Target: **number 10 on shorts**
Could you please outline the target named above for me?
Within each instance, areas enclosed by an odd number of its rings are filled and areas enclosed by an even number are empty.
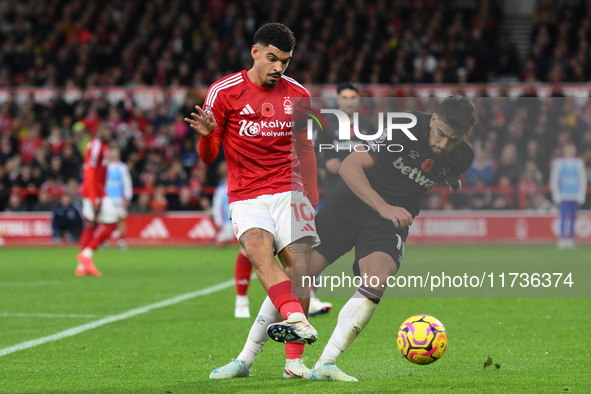
[[[290,205],[292,208],[295,216],[295,220],[299,222],[302,219],[306,221],[312,221],[314,218],[314,213],[306,203],[300,203],[299,205],[295,203],[291,203]]]

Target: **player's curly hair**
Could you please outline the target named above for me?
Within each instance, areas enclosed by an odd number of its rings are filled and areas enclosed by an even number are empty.
[[[286,52],[290,52],[294,49],[296,42],[293,32],[286,26],[280,23],[267,23],[259,28],[254,35],[254,44],[257,45],[266,47],[272,45],[276,47],[281,51]]]
[[[462,135],[467,133],[473,126],[477,119],[475,106],[470,98],[463,94],[455,94],[444,99],[440,106],[437,117],[450,126],[456,135]]]

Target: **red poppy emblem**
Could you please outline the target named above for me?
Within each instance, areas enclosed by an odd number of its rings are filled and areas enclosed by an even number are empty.
[[[274,109],[272,104],[270,103],[264,103],[262,106],[262,115],[268,117],[270,117],[274,115]]]

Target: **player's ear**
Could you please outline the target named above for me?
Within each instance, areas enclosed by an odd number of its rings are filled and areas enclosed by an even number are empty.
[[[437,119],[437,114],[435,113],[433,113],[431,118],[430,121],[430,127],[433,127],[434,124]]]
[[[254,60],[258,60],[259,52],[259,48],[256,44],[252,46],[251,51],[251,55]]]

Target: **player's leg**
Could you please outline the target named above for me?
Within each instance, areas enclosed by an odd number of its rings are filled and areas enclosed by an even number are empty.
[[[301,282],[302,276],[307,275],[311,245],[314,240],[314,237],[305,237],[295,241],[291,244],[281,250],[278,256],[285,270],[291,277],[295,292],[306,315],[309,303],[309,287],[303,286]],[[294,341],[285,343],[286,363],[283,374],[284,378],[302,378],[307,379],[309,376],[310,369],[303,364],[302,359],[305,347],[304,343]],[[275,331],[269,331],[269,335],[275,336],[280,335],[294,335],[289,333],[290,328],[285,325],[285,322],[278,322]]]
[[[332,309],[332,303],[320,300],[317,296],[312,280],[312,285],[310,288],[310,301],[308,313],[308,317],[313,317],[324,314],[329,313]]]
[[[402,260],[404,251],[404,244],[408,231],[397,231],[392,224],[384,224],[371,227],[360,236],[355,244],[357,257],[354,266],[354,275],[369,279],[362,284],[348,302],[344,305],[339,314],[337,324],[320,358],[311,372],[310,379],[319,380],[357,381],[357,379],[344,373],[336,365],[336,360],[353,342],[369,322],[383,295],[383,291],[387,286],[388,277],[395,275]]]
[[[250,318],[249,303],[247,292],[250,284],[252,271],[253,267],[244,250],[241,246],[237,256],[235,266],[235,273],[236,295],[234,316],[238,318]]]
[[[568,204],[565,200],[560,203],[560,237],[558,243],[558,247],[561,249],[566,246],[567,232],[568,210]]]
[[[85,248],[92,239],[96,230],[97,226],[96,219],[96,214],[92,202],[88,199],[84,198],[82,201],[82,214],[84,221],[84,229],[81,236],[80,241],[81,250]]]
[[[267,329],[270,324],[281,321],[282,317],[268,297],[266,297],[254,321],[243,349],[235,360],[223,367],[217,369],[209,376],[216,379],[249,376],[248,372],[252,366],[256,357],[268,339]],[[315,275],[319,275],[328,264],[322,255],[313,249],[311,256],[311,266]],[[299,368],[289,365],[287,377],[294,377],[290,374],[295,374]],[[286,346],[286,355],[293,349],[287,347],[288,343]]]
[[[75,273],[79,276],[89,275],[98,276],[103,275],[95,267],[91,257],[84,256],[82,252],[92,240],[98,226],[96,219],[96,214],[92,202],[88,199],[84,198],[82,201],[82,215],[84,219],[84,227],[80,239],[80,251],[76,257],[78,264]]]
[[[97,218],[97,220],[101,225],[99,229],[84,249],[80,252],[80,260],[86,268],[87,265],[94,267],[93,257],[94,253],[110,236],[116,228],[120,215],[113,200],[107,197],[105,197],[102,202]],[[87,269],[91,275],[102,274],[94,268],[95,271]]]
[[[53,242],[59,243],[63,241],[62,231],[64,219],[63,217],[55,216],[54,216],[51,223],[52,231],[52,238]]]
[[[339,313],[337,324],[320,358],[312,370],[310,379],[317,380],[358,381],[354,377],[347,375],[336,366],[336,360],[353,342],[369,322],[383,295],[382,285],[386,285],[387,277],[396,273],[396,264],[391,256],[383,252],[374,252],[359,261],[360,276],[369,278],[375,276],[379,278],[378,286],[372,287],[367,283],[360,286],[352,297],[343,307]]]
[[[126,215],[122,217],[118,220],[116,229],[113,233],[113,237],[116,241],[119,248],[122,249],[126,249],[127,247],[126,240],[125,235],[126,237]]]
[[[575,229],[576,219],[578,208],[578,203],[575,201],[571,201],[570,200],[569,205],[568,219],[569,221],[568,242],[566,246],[570,248],[574,248],[574,233]]]
[[[267,329],[271,338],[280,342],[289,342],[296,341],[312,344],[317,338],[317,332],[308,322],[304,312],[307,308],[307,300],[309,296],[309,290],[300,286],[301,276],[306,275],[308,268],[311,243],[316,241],[317,237],[314,225],[314,210],[306,196],[301,192],[287,192],[263,196],[275,229],[275,242],[274,246],[284,267],[283,274],[291,278],[277,286],[277,290],[283,291],[284,297],[291,297],[286,304],[291,310],[284,312],[281,308],[277,308],[285,319],[282,323],[273,324]],[[269,295],[273,301],[273,296],[270,290]],[[304,302],[303,308],[299,298]]]
[[[279,251],[278,255],[285,269],[290,272],[293,295],[297,297],[298,304],[302,306],[302,313],[307,311],[309,300],[309,287],[303,285],[304,277],[308,275],[311,246],[319,242],[316,232],[314,220],[314,209],[308,199],[302,192],[295,191],[280,193],[268,197],[269,210],[276,229],[276,250]],[[296,314],[296,315],[287,316],[285,321],[271,325],[268,330],[270,337],[279,342],[289,342],[296,341],[312,343],[317,339],[317,333],[309,324],[305,315]]]
[[[308,313],[309,317],[312,317],[328,313],[332,308],[332,303],[323,301],[317,298],[314,286],[314,280],[329,264],[322,254],[321,254],[315,249],[311,252],[310,265],[310,301]]]
[[[238,357],[225,366],[215,369],[210,375],[210,379],[223,379],[241,377],[246,377],[250,375],[250,370],[256,357],[269,338],[267,332],[267,328],[272,322],[280,321],[282,317],[274,306],[269,297],[266,297],[250,330],[244,347]]]
[[[249,376],[249,371],[254,359],[268,338],[267,328],[270,324],[288,316],[277,311],[282,309],[285,313],[289,303],[294,308],[294,300],[305,320],[301,306],[292,293],[291,282],[287,274],[276,263],[273,252],[275,244],[272,234],[276,232],[275,226],[269,212],[268,204],[261,201],[260,197],[252,200],[236,202],[230,205],[230,212],[237,237],[243,246],[248,257],[257,271],[257,275],[269,295],[263,304],[256,319],[251,328],[246,344],[237,359],[226,365],[215,370],[210,374],[210,378],[229,378]],[[274,268],[278,269],[283,275],[277,274]],[[262,258],[267,259],[267,264],[261,262]],[[266,246],[266,250],[262,246]]]

